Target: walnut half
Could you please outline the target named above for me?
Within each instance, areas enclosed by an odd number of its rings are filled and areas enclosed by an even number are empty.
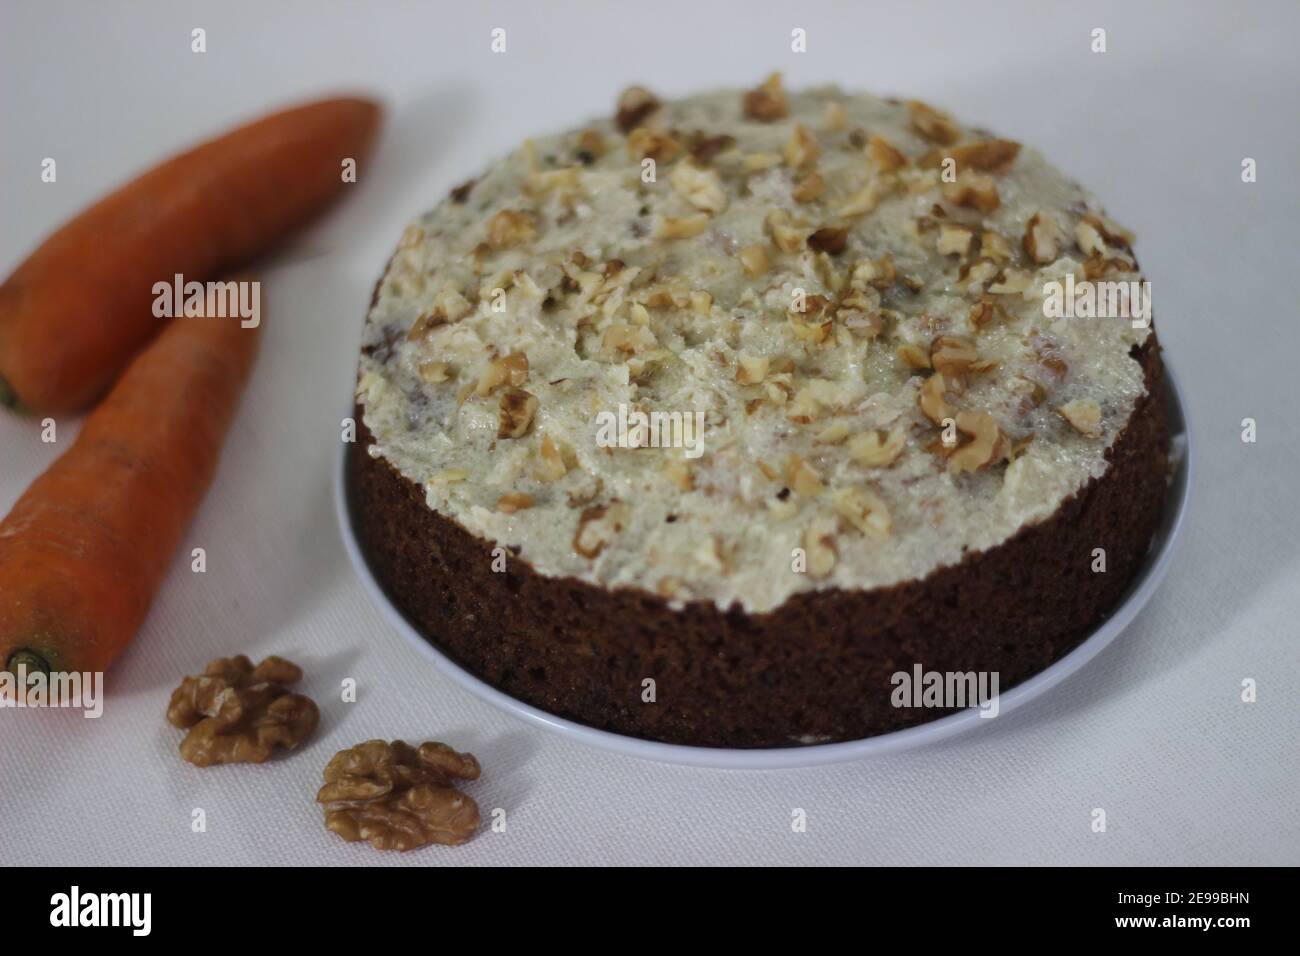
[[[288,691],[285,686],[302,680],[302,669],[280,657],[270,656],[255,667],[245,655],[211,661],[199,677],[186,677],[172,695],[166,715],[170,724],[189,731],[179,747],[183,759],[198,766],[244,762],[260,763],[268,759],[278,747],[293,749],[314,730],[320,717],[317,707],[309,698]]]
[[[350,842],[367,841],[377,849],[406,851],[434,843],[454,846],[471,840],[480,825],[477,803],[454,788],[455,781],[478,779],[481,769],[474,755],[458,752],[443,743],[428,741],[415,748],[403,741],[370,740],[336,754],[323,770],[324,783],[316,799],[324,807],[326,828]]]

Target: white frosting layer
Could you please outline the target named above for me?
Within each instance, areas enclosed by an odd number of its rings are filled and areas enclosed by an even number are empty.
[[[907,105],[820,88],[788,97],[787,116],[763,121],[745,116],[741,92],[717,92],[663,105],[629,139],[609,120],[527,145],[488,170],[462,202],[446,201],[410,226],[380,285],[365,327],[358,392],[377,453],[426,490],[428,506],[478,535],[513,547],[543,575],[576,577],[602,586],[638,586],[678,602],[700,599],[762,612],[811,587],[871,588],[925,576],[1051,515],[1065,498],[1107,469],[1104,455],[1144,390],[1141,368],[1129,352],[1150,333],[1124,318],[1048,318],[1042,288],[1051,279],[1138,281],[1127,241],[1087,195],[1027,148],[1008,162],[995,151],[964,148],[984,138],[961,126],[952,145],[944,119]],[[703,414],[702,454],[693,459],[681,448],[607,448],[597,442],[601,416],[620,408]],[[960,412],[1001,429],[986,456],[962,430],[941,426]],[[939,425],[917,403],[932,364],[947,370]],[[691,147],[718,135],[731,138],[703,162],[688,158]],[[1035,215],[1052,220],[1025,244],[1026,227]],[[943,182],[944,157],[956,158],[957,184]],[[643,181],[645,151],[656,157],[654,182]],[[847,230],[841,252],[834,232],[806,240],[821,228]]]

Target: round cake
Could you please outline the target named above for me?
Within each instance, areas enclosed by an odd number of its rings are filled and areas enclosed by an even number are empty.
[[[555,714],[619,733],[698,746],[769,747],[861,738],[932,719],[961,704],[899,698],[900,674],[992,674],[1003,691],[1050,664],[1079,643],[1118,602],[1146,554],[1168,485],[1162,367],[1131,235],[1034,150],[964,125],[930,105],[823,89],[787,93],[777,74],[756,88],[663,101],[640,87],[625,91],[613,117],[524,145],[408,227],[377,286],[364,328],[357,391],[358,440],[349,451],[349,493],[356,533],[380,582],[425,638],[494,687]]]

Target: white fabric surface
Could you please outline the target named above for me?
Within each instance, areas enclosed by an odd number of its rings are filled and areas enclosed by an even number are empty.
[[[384,141],[352,197],[265,270],[265,346],[214,485],[142,633],[110,674],[106,714],[96,722],[74,713],[0,710],[0,861],[12,864],[337,864],[1300,863],[1298,582],[1296,225],[1300,217],[1296,3],[830,5],[794,2],[717,5],[224,2],[4,3],[1,17],[0,268],[6,273],[52,228],[129,174],[195,139],[283,101],[349,85],[381,92],[392,107]],[[522,138],[608,111],[622,86],[639,80],[666,94],[756,82],[776,67],[793,87],[819,82],[920,96],[1041,149],[1096,192],[1138,234],[1162,340],[1186,390],[1199,458],[1190,524],[1164,586],[1133,626],[1094,663],[1044,698],[952,742],[908,754],[813,770],[754,773],[675,768],[597,752],[521,724],[456,688],[389,630],[368,603],[345,558],[330,505],[331,470],[369,289],[407,219]],[[505,807],[509,826],[459,849],[385,855],[326,834],[313,799],[323,764],[336,750],[373,736],[444,739],[478,754],[486,773],[471,791],[485,812]],[[323,725],[303,751],[266,765],[199,770],[182,762],[163,714],[170,688],[212,656],[282,654],[304,665]],[[34,422],[0,415],[0,508],[6,508],[74,435],[75,421],[62,422],[58,446],[42,445]],[[359,702],[339,702],[342,677],[358,678]],[[489,29],[507,28],[507,53],[489,53]],[[207,548],[207,574],[188,570],[192,546]],[[792,28],[808,30],[809,53],[790,53]],[[1108,53],[1089,52],[1091,28],[1107,29]],[[58,159],[57,184],[39,182],[43,157]],[[190,53],[190,29],[206,28],[208,53]],[[1242,418],[1258,419],[1259,442],[1241,443]],[[1257,159],[1258,183],[1240,182],[1240,161]],[[1240,702],[1244,677],[1258,680],[1258,703]],[[1107,833],[1091,832],[1091,808],[1106,809]],[[194,807],[207,811],[207,833],[190,832]],[[807,832],[791,832],[792,808],[807,810]]]

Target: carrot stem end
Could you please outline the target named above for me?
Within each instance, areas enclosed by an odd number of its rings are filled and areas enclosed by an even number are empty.
[[[0,405],[11,409],[18,412],[23,413],[27,411],[21,402],[17,394],[4,377],[0,374]]]
[[[24,667],[27,673],[40,672],[48,675],[51,669],[49,664],[44,657],[29,649],[23,648],[13,652],[6,663],[5,669],[12,673],[17,674],[19,667]]]

